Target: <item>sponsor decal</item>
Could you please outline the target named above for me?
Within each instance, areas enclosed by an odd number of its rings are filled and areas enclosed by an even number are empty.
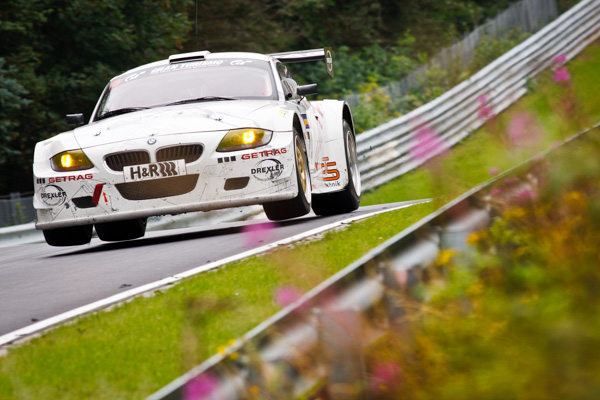
[[[122,79],[118,78],[117,79],[113,81],[110,83],[110,87],[111,89],[116,86],[120,84],[122,81]]]
[[[325,52],[326,68],[328,73],[332,78],[334,77],[333,64],[332,50],[329,46],[325,48]]]
[[[244,65],[248,63],[252,63],[252,60],[234,60],[230,62],[230,65]]]
[[[234,156],[230,156],[232,157],[226,157],[218,158],[218,163],[236,162],[236,157]]]
[[[255,178],[261,181],[271,181],[276,179],[282,174],[284,169],[284,165],[278,160],[274,159],[265,159],[257,163],[254,168],[251,169],[251,173],[253,174]]]
[[[164,178],[182,175],[186,175],[186,168],[184,160],[176,160],[174,161],[161,162],[131,166],[127,166],[123,168],[123,172],[125,181],[130,182]]]
[[[46,179],[44,178],[36,178],[36,183],[39,184],[46,184]]]
[[[152,69],[150,73],[152,75],[165,73],[180,70],[184,70],[215,66],[219,66],[223,64],[224,60],[204,60],[206,61],[201,61],[182,63],[172,64],[167,66],[159,67]]]
[[[100,197],[103,193],[102,194],[104,184],[97,184],[94,189],[94,192],[92,198],[92,202],[97,206],[100,199]],[[104,196],[106,200],[106,195],[104,195]]]
[[[86,180],[93,179],[93,174],[87,174],[83,175],[76,175],[60,177],[49,177],[48,180],[49,183],[53,183],[68,182],[73,181]]]
[[[320,165],[320,167],[323,171],[323,176],[324,174],[323,181],[336,181],[339,179],[340,175],[338,170],[333,167],[336,167],[336,162],[329,162],[329,157],[323,157],[323,161]],[[317,163],[317,170],[319,170],[319,166]]]
[[[309,122],[307,116],[307,114],[301,114],[302,117],[305,125],[305,127],[307,130],[310,129]]]
[[[282,148],[280,149],[266,150],[258,152],[246,154],[242,155],[242,160],[256,159],[259,158],[270,157],[287,153],[287,149],[286,148]]]
[[[40,193],[40,197],[42,202],[47,205],[52,207],[59,206],[65,203],[67,196],[65,191],[60,187],[56,185],[48,185],[43,187]]]

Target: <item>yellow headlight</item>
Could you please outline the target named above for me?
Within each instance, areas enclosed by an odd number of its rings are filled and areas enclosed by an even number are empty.
[[[271,141],[272,132],[267,130],[251,128],[244,129],[235,129],[228,132],[222,140],[217,149],[217,151],[222,152],[241,150],[262,146],[267,144]]]
[[[51,165],[54,170],[60,172],[75,171],[89,169],[93,167],[92,163],[87,157],[83,151],[79,149],[80,150],[72,150],[63,152],[56,155],[51,159]]]

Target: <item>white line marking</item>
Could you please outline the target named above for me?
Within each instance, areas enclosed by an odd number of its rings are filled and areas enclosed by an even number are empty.
[[[279,246],[289,244],[352,222],[367,218],[379,214],[404,208],[429,201],[424,200],[416,202],[373,212],[349,218],[313,229],[288,238],[266,245],[195,268],[152,283],[147,284],[89,304],[55,316],[35,323],[4,335],[0,337],[0,346],[19,340],[74,318],[93,312],[136,296],[174,283],[191,276],[214,269],[229,263],[267,252]]]

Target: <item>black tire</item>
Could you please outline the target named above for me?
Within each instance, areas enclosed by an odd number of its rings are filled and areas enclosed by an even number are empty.
[[[312,208],[316,215],[330,215],[346,213],[356,210],[360,206],[361,192],[361,184],[356,147],[355,136],[352,128],[348,122],[344,119],[343,123],[345,152],[346,156],[346,165],[349,177],[349,181],[346,187],[342,191],[333,193],[313,195]]]
[[[311,194],[311,185],[309,165],[305,145],[303,141],[295,128],[294,129],[295,169],[298,187],[298,192],[297,196],[291,199],[262,204],[263,208],[267,216],[270,220],[277,221],[293,218],[308,214],[310,212],[312,195]]]
[[[118,241],[135,239],[144,236],[146,230],[147,218],[137,218],[137,219],[95,224],[96,233],[101,240],[106,241]]]
[[[93,230],[93,225],[81,225],[70,227],[60,228],[43,230],[43,234],[46,241],[50,246],[73,246],[87,244],[91,241]]]

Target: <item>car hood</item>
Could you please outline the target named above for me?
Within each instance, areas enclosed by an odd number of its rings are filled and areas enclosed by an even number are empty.
[[[251,127],[266,129],[275,131],[284,129],[284,118],[287,112],[283,102],[275,101],[249,100],[230,100],[162,107],[133,112],[98,121],[75,129],[74,135],[81,148],[85,148],[124,141],[184,133],[223,131],[236,128]]]

